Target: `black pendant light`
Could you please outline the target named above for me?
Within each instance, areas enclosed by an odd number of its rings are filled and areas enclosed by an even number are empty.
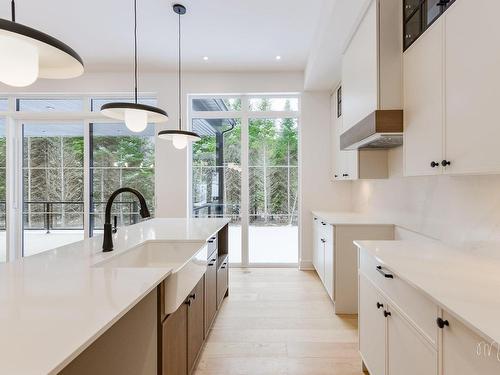
[[[101,108],[101,113],[105,116],[117,120],[124,121],[126,125],[131,131],[140,132],[146,129],[148,123],[160,123],[168,121],[168,114],[162,109],[152,106],[141,104],[138,103],[138,74],[137,39],[137,0],[134,0],[134,86],[134,103],[115,102],[104,104]]]
[[[180,4],[173,5],[173,10],[178,16],[178,78],[179,120],[179,124],[178,129],[172,130],[163,130],[158,133],[158,137],[161,139],[171,140],[175,148],[182,149],[186,147],[189,142],[195,142],[201,139],[199,135],[194,132],[182,130],[182,81],[181,70],[182,66],[181,62],[181,15],[186,14],[186,7]]]
[[[19,87],[26,87],[35,82],[38,78],[59,79],[76,78],[84,73],[84,65],[80,56],[66,44],[53,37],[35,29],[16,23],[15,1],[11,0],[12,20],[0,19],[0,81],[10,86]]]

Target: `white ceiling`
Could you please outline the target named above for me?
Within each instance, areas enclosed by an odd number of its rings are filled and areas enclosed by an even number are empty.
[[[186,70],[197,71],[304,71],[324,4],[334,0],[184,0],[183,4],[188,8],[188,14],[182,17],[183,39],[183,57]],[[77,51],[83,58],[88,71],[126,70],[131,68],[133,52],[133,0],[17,0],[17,22],[36,28],[64,41]],[[176,68],[177,40],[177,18],[170,6],[175,2],[168,0],[138,0],[140,70],[146,71],[171,70]],[[0,17],[10,19],[10,1],[4,0],[0,3]],[[276,55],[283,56],[280,61],[275,60]],[[209,61],[203,61],[203,56],[209,56]]]

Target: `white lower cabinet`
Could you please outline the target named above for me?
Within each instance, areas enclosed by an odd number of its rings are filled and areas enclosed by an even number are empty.
[[[449,324],[443,328],[442,341],[442,351],[443,375],[485,375],[500,374],[500,344],[486,340],[475,333],[459,321],[445,312],[442,319]]]
[[[386,320],[384,313],[387,303],[380,295],[370,281],[360,274],[359,279],[359,345],[363,360],[371,375],[384,375],[386,364]]]
[[[437,350],[416,331],[397,309],[393,308],[389,306],[390,316],[387,317],[387,351],[388,355],[387,368],[387,374],[396,375],[438,375],[438,355]]]

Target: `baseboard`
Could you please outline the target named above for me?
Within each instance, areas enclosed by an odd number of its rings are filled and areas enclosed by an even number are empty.
[[[307,271],[312,270],[314,270],[314,267],[312,261],[300,261],[299,268],[301,270]]]

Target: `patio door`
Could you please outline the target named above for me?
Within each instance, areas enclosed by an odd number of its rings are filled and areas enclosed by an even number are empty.
[[[231,219],[229,231],[230,251],[230,261],[233,265],[250,266],[296,266],[298,260],[298,97],[254,97],[250,96],[224,97],[192,96],[190,100],[190,118],[192,129],[202,136],[202,140],[192,145],[191,201],[193,217],[226,217]]]

